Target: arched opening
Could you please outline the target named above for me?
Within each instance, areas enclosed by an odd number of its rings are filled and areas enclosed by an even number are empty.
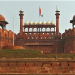
[[[1,25],[0,28],[1,29],[2,29]]]
[[[37,32],[37,27],[36,29],[35,27],[33,32]]]
[[[25,28],[25,32],[28,32],[28,28]]]
[[[42,28],[42,32],[45,32],[45,28]]]
[[[32,28],[29,28],[29,32],[32,32]]]
[[[46,28],[46,31],[50,31],[50,28]]]
[[[51,31],[54,31],[54,28],[51,28]]]

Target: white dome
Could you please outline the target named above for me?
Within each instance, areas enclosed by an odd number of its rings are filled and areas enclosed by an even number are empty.
[[[31,25],[34,23],[31,21],[28,23]]]
[[[28,22],[27,21],[23,24],[28,25]]]
[[[33,24],[36,25],[37,23],[35,20]]]
[[[60,11],[58,9],[55,11]]]
[[[40,19],[38,23],[39,24],[41,24]]]
[[[22,9],[19,11],[24,11]]]
[[[45,23],[48,25],[50,25],[50,22],[48,21]]]
[[[44,20],[42,23],[42,25],[45,25],[46,24]]]
[[[52,20],[51,25],[54,25],[54,22]]]

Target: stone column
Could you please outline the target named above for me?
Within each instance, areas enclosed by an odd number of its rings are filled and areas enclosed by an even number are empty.
[[[41,28],[41,33],[42,31],[42,26]]]
[[[33,26],[32,28],[32,33],[33,31]]]
[[[25,26],[24,28],[24,33],[25,31]]]
[[[45,33],[46,31],[46,26],[45,28]]]
[[[29,31],[29,26],[28,28],[28,33]]]
[[[20,37],[22,35],[23,31],[23,15],[24,17],[23,11],[18,11],[20,12],[19,17],[20,15]]]
[[[51,29],[50,27],[50,31],[51,33]]]
[[[38,31],[38,26],[37,28],[37,33]]]

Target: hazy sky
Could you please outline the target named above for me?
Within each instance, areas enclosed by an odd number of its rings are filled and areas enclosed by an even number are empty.
[[[19,33],[20,29],[20,19],[19,12],[22,7],[23,12],[24,10],[23,24],[27,21],[30,22],[30,19],[33,23],[34,21],[38,22],[39,20],[39,5],[41,9],[41,13],[43,14],[43,17],[40,17],[40,21],[43,22],[43,19],[46,23],[49,19],[50,22],[53,20],[56,26],[56,17],[55,15],[56,11],[55,13],[56,9],[56,5],[60,12],[59,21],[59,31],[60,33],[64,33],[65,31],[65,29],[69,29],[70,27],[72,30],[72,23],[71,25],[70,20],[72,20],[74,15],[75,15],[75,1],[60,1],[62,0],[58,1],[50,1],[52,0],[48,1],[43,0],[45,1],[29,1],[31,0],[25,1],[27,0],[23,1],[18,0],[14,1],[8,1],[10,0],[6,1],[2,1],[0,0],[0,14],[1,14],[5,17],[6,21],[10,24],[7,24],[6,29],[9,30],[13,31],[13,17],[15,14],[15,19],[14,26],[15,24],[14,29],[15,27],[14,31],[15,33]]]

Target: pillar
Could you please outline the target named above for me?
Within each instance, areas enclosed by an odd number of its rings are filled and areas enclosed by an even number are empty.
[[[45,33],[46,31],[46,26],[45,28]]]
[[[28,28],[28,33],[29,31],[29,26]]]
[[[33,26],[32,28],[32,33],[33,31]]]
[[[20,15],[20,37],[22,35],[23,31],[23,14],[24,16],[23,11],[22,9],[18,12],[20,12],[19,17]]]
[[[25,33],[25,29],[24,27],[24,31]]]
[[[54,28],[54,33],[55,31],[55,26]]]
[[[42,31],[42,26],[41,28],[41,33]]]
[[[51,29],[50,27],[50,31],[51,33]]]
[[[38,31],[38,26],[37,28],[37,33]]]
[[[59,33],[59,14],[60,16],[59,12],[61,12],[57,10],[55,16],[56,14],[56,34],[58,37]]]

